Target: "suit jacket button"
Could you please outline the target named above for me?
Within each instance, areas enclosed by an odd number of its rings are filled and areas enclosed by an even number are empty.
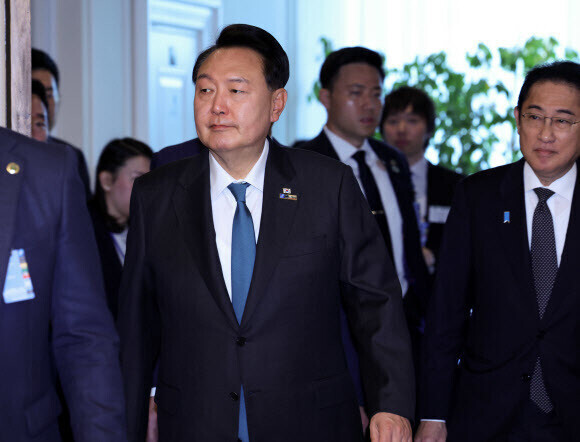
[[[525,373],[521,376],[523,382],[529,382],[531,380],[531,376],[529,374]]]
[[[246,338],[244,337],[238,337],[236,340],[236,344],[241,347],[242,346],[244,346],[246,342]]]
[[[235,392],[231,392],[230,395],[231,399],[234,401],[238,401],[239,399],[239,394]]]
[[[538,340],[542,340],[544,337],[546,333],[546,331],[542,329],[538,331],[537,338]]]

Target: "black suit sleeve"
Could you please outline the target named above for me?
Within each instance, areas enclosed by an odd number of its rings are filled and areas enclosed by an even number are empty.
[[[402,307],[401,289],[394,267],[388,255],[376,223],[363,196],[350,168],[346,168],[341,185],[339,205],[339,221],[341,260],[341,285],[344,305],[359,353],[361,372],[367,400],[367,409],[370,417],[381,410],[403,416],[411,420],[414,415],[415,391],[410,341]]]
[[[447,419],[450,408],[454,379],[463,342],[465,324],[469,316],[468,307],[468,289],[471,267],[471,250],[470,221],[468,201],[463,183],[460,183],[456,189],[455,198],[446,224],[440,256],[440,260],[433,294],[429,304],[424,342],[424,365],[422,386],[421,417],[428,419]]]
[[[126,397],[129,440],[142,442],[145,438],[147,423],[148,403],[155,361],[159,347],[159,329],[158,312],[154,296],[152,277],[146,258],[146,236],[139,180],[137,180],[133,189],[130,208],[131,218],[131,228],[127,237],[126,263],[123,274],[119,296],[119,306],[118,327],[121,340],[121,361]]]

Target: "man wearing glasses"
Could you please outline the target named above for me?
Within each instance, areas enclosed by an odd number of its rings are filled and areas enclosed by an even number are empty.
[[[521,90],[515,113],[523,159],[515,163],[475,174],[459,184],[449,217],[441,250],[439,272],[427,318],[422,418],[416,441],[550,441],[579,440],[575,428],[580,402],[580,360],[577,353],[580,343],[580,280],[577,276],[580,262],[580,191],[577,187],[580,144],[580,66],[572,62],[557,62],[533,68],[527,75]]]

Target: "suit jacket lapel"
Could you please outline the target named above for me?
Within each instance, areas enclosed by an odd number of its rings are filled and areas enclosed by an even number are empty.
[[[549,317],[551,312],[555,311],[562,301],[573,292],[573,288],[577,285],[577,268],[580,261],[580,249],[578,245],[580,244],[580,161],[577,162],[578,172],[575,185],[566,237],[559,268],[550,299],[546,308],[544,318]]]
[[[266,165],[264,187],[262,213],[253,276],[242,320],[242,325],[249,321],[259,303],[266,294],[269,281],[277,265],[288,238],[288,233],[291,229],[295,214],[300,204],[301,189],[296,184],[295,172],[285,151],[276,141],[270,139],[270,149]],[[290,188],[292,194],[297,195],[297,200],[281,199],[282,188]]]
[[[532,310],[531,315],[539,315],[535,293],[528,239],[523,180],[523,169],[524,161],[520,160],[510,166],[501,184],[500,191],[501,198],[497,212],[492,214],[492,222],[496,223],[505,252],[506,258],[509,262],[514,276],[520,287],[520,293],[529,294],[526,298],[530,301],[525,304]],[[509,222],[504,221],[504,216],[509,216]],[[509,215],[503,215],[508,211]]]
[[[15,143],[7,147],[2,146],[2,150],[0,154],[0,206],[3,210],[0,210],[0,276],[1,288],[3,288],[11,249],[18,206],[18,202],[24,174],[27,173],[25,160],[17,155],[15,151]],[[14,174],[7,173],[7,165],[11,163],[16,163],[20,168],[19,172]]]
[[[237,329],[238,325],[234,310],[225,285],[215,239],[215,232],[211,206],[208,150],[204,151],[190,160],[190,164],[180,178],[173,197],[173,202],[182,235],[205,283],[209,291],[233,327]]]

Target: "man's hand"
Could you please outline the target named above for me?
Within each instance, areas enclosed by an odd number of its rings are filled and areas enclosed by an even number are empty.
[[[414,440],[416,442],[445,442],[447,437],[446,425],[444,422],[428,421],[422,421],[419,426],[417,433]]]
[[[150,397],[149,406],[149,413],[148,422],[147,435],[146,442],[158,442],[158,436],[157,413],[157,406],[154,401],[154,397]]]
[[[379,412],[373,416],[370,422],[370,434],[372,442],[412,442],[412,432],[409,420],[405,418],[395,414],[383,412]]]

